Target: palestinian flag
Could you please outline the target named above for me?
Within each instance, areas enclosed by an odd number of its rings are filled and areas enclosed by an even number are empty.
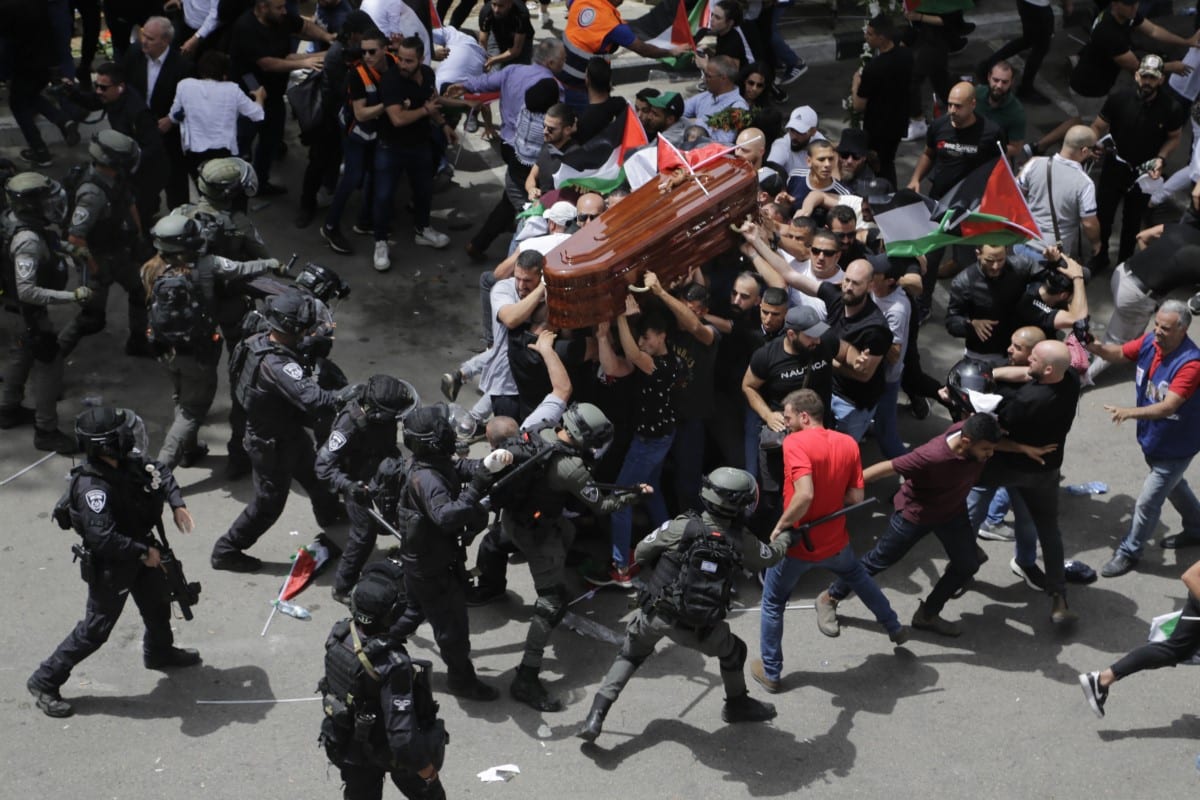
[[[321,538],[299,549],[294,557],[291,570],[280,592],[278,600],[287,601],[297,596],[308,584],[331,558],[331,552]]]
[[[442,28],[443,24],[435,4],[434,0],[429,0],[428,4],[429,8],[429,13],[431,21],[431,30],[436,30]]]
[[[699,0],[692,9],[688,16],[688,20],[690,28],[693,33],[701,29],[710,29],[711,25],[711,0]]]
[[[678,0],[671,26],[649,39],[647,43],[663,49],[669,49],[680,46],[686,46],[692,50],[697,46],[693,34],[694,28],[691,24],[686,9],[685,0]],[[678,66],[691,58],[690,54],[682,56],[675,56],[658,59],[672,66]],[[707,7],[707,1],[703,0],[695,6],[697,10],[703,7]]]
[[[554,176],[554,184],[557,190],[572,185],[584,191],[594,191],[606,194],[626,181],[624,162],[629,151],[647,144],[648,140],[642,127],[631,106],[626,106],[626,114],[609,124],[605,129],[581,146],[567,152]]]
[[[976,169],[948,192],[940,202],[907,189],[897,192],[887,204],[871,207],[885,242],[887,253],[892,256],[916,257],[950,245],[987,245],[1006,246],[1042,237],[1017,186],[1006,159],[999,158]]]
[[[626,178],[633,191],[656,178],[661,174],[677,168],[683,168],[692,172],[720,157],[732,153],[737,146],[709,142],[698,147],[681,149],[674,146],[661,135],[656,140],[656,146],[640,148],[628,158],[625,164]]]

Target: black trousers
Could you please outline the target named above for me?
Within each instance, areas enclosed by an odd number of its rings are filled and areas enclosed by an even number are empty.
[[[50,657],[43,661],[31,679],[40,688],[47,691],[56,690],[67,681],[73,668],[94,653],[106,642],[120,617],[128,598],[132,596],[145,624],[143,639],[143,653],[148,656],[168,652],[174,643],[170,622],[170,605],[163,597],[161,579],[156,570],[137,563],[117,565],[109,579],[98,578],[89,584],[85,616],[62,642]]]
[[[344,500],[346,512],[350,522],[350,529],[345,548],[340,559],[333,587],[341,593],[349,593],[356,583],[374,548],[376,540],[382,530],[368,512],[368,506],[357,501],[350,495],[345,495]]]
[[[300,428],[292,435],[271,440],[264,439],[247,430],[244,440],[244,446],[251,463],[255,495],[226,533],[214,543],[213,556],[227,555],[250,548],[277,520],[284,509],[293,479],[300,483],[309,495],[318,524],[323,526],[336,520],[339,514],[338,499],[314,474],[315,453],[312,441],[307,432]]]
[[[994,53],[987,61],[988,68],[1001,60],[1008,59],[1028,49],[1030,53],[1025,62],[1025,67],[1020,84],[1020,89],[1031,89],[1042,62],[1050,50],[1054,29],[1054,16],[1051,7],[1034,5],[1026,0],[1017,0],[1017,8],[1022,28],[1020,36],[1007,43]]]
[[[1120,264],[1135,253],[1137,233],[1141,230],[1142,221],[1149,206],[1149,197],[1136,186],[1133,172],[1126,166],[1111,159],[1104,164],[1096,189],[1097,203],[1097,215],[1100,227],[1101,250],[1093,262],[1103,268],[1109,264],[1108,253],[1108,244],[1112,231],[1118,205],[1122,205],[1121,230],[1116,263]]]
[[[426,785],[424,780],[414,773],[398,770],[389,772],[369,766],[344,766],[339,768],[341,776],[344,782],[343,795],[344,800],[382,800],[384,779],[389,776],[393,783],[408,800],[418,800],[426,796]]]
[[[508,558],[511,554],[518,552],[518,547],[504,531],[502,526],[497,522],[491,525],[480,541],[477,551],[476,568],[479,572],[478,585],[481,589],[503,591],[506,587],[506,578]]]
[[[501,143],[501,154],[508,168],[505,180],[506,189],[501,193],[495,205],[480,229],[471,240],[471,245],[477,250],[483,253],[498,236],[513,229],[517,211],[506,188],[511,184],[522,188],[531,168],[522,164],[517,158],[515,150],[506,143]]]
[[[432,573],[422,573],[419,567],[411,567],[406,563],[405,584],[408,605],[400,620],[389,631],[394,638],[407,638],[424,620],[430,623],[442,659],[446,663],[449,683],[453,686],[469,685],[476,679],[475,670],[470,658],[469,622],[463,580],[457,569],[450,568]]]
[[[1120,679],[1143,670],[1174,666],[1189,659],[1200,650],[1200,622],[1180,619],[1168,640],[1161,642],[1147,643],[1133,650],[1110,667],[1115,676]],[[1183,617],[1200,617],[1200,601],[1189,594],[1182,612]]]

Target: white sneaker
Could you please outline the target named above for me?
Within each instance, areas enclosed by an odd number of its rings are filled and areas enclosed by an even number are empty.
[[[385,241],[377,241],[375,244],[373,263],[374,269],[380,272],[384,272],[389,270],[391,266],[388,249],[388,243]]]
[[[903,141],[914,141],[922,139],[927,135],[928,127],[924,119],[918,120],[910,120],[907,132]]]
[[[449,244],[450,240],[449,236],[436,230],[432,226],[428,226],[423,229],[418,229],[415,236],[415,243],[418,245],[431,247],[439,249],[445,247]]]

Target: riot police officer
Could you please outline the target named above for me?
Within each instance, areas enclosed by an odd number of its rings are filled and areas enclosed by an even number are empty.
[[[568,601],[565,570],[566,557],[575,536],[574,524],[562,514],[568,498],[573,496],[595,514],[606,515],[635,502],[652,489],[644,484],[631,491],[612,494],[597,488],[588,464],[612,443],[613,425],[598,407],[588,403],[576,403],[564,411],[561,427],[528,432],[503,449],[512,452],[531,446],[536,453],[549,447],[550,453],[528,456],[542,461],[541,465],[524,468],[536,472],[522,481],[528,488],[499,512],[501,530],[526,557],[537,594],[523,656],[510,690],[512,697],[540,711],[561,711],[563,702],[549,695],[538,676],[549,637],[566,613]],[[494,488],[499,491],[506,476],[502,471]],[[516,463],[511,469],[514,479],[521,465]]]
[[[230,372],[239,374],[235,392],[247,415],[244,445],[252,466],[255,496],[212,549],[211,563],[214,569],[247,572],[258,571],[262,562],[242,552],[253,545],[282,513],[293,478],[303,486],[310,497],[318,524],[324,527],[339,521],[342,512],[337,497],[317,479],[314,472],[315,450],[312,438],[305,428],[309,417],[317,411],[337,409],[361,389],[354,385],[336,393],[319,387],[297,350],[302,339],[318,321],[313,297],[294,289],[268,299],[265,315],[270,331],[250,337],[239,346],[242,364],[236,355]]]
[[[217,371],[221,348],[214,317],[219,294],[235,292],[235,283],[283,267],[276,259],[238,261],[204,252],[206,241],[197,222],[181,215],[172,214],[160,219],[150,232],[157,255],[143,266],[142,279],[149,299],[149,332],[171,377],[175,409],[173,423],[166,433],[158,459],[169,467],[190,466],[208,453],[207,445],[197,440],[197,433],[212,403],[218,383]]]
[[[744,526],[757,505],[758,491],[754,478],[743,470],[721,466],[704,478],[701,491],[702,515],[682,515],[651,532],[636,546],[635,561],[653,573],[639,596],[639,610],[628,626],[624,642],[597,695],[578,737],[592,742],[601,734],[604,718],[628,681],[664,635],[679,644],[718,658],[726,695],[721,717],[726,723],[767,721],[775,716],[775,707],[749,697],[743,671],[748,650],[744,642],[732,632],[724,619],[732,580],[742,567],[756,572],[782,560],[791,544],[791,533],[782,533],[769,544],[761,542]]]
[[[82,337],[100,332],[106,326],[106,308],[110,286],[116,282],[128,293],[129,336],[124,347],[127,355],[153,357],[153,352],[146,338],[146,299],[137,268],[144,258],[142,239],[143,232],[134,203],[131,178],[140,160],[140,148],[132,138],[112,130],[95,133],[88,149],[92,162],[73,194],[73,209],[67,230],[69,243],[82,251],[87,263],[86,284],[94,292],[79,314],[58,336],[64,359],[71,353]]]
[[[57,399],[62,390],[63,361],[47,306],[72,302],[85,303],[92,294],[86,285],[67,290],[70,277],[69,262],[61,256],[59,237],[50,228],[66,223],[67,200],[64,190],[56,181],[38,173],[27,172],[13,176],[4,187],[9,210],[0,223],[13,267],[17,305],[25,327],[13,360],[6,370],[0,407],[0,428],[11,428],[21,424],[35,423],[34,445],[37,449],[68,454],[76,452],[75,438],[58,430]],[[31,376],[35,409],[31,411],[21,405],[27,381]]]
[[[319,738],[331,762],[340,769],[346,800],[379,800],[385,776],[389,776],[405,797],[414,800],[444,800],[446,795],[437,773],[443,763],[447,736],[429,685],[431,666],[428,661],[410,659],[401,642],[386,635],[405,605],[396,564],[385,560],[369,566],[351,592],[352,617],[335,623],[326,642],[325,675],[320,685],[325,713]]]
[[[399,527],[405,536],[401,550],[407,599],[405,614],[392,629],[392,635],[407,638],[425,618],[430,622],[442,657],[447,666],[449,692],[470,699],[488,701],[498,699],[499,691],[478,679],[470,655],[469,626],[465,595],[466,575],[463,536],[470,537],[487,523],[487,514],[478,504],[492,477],[479,459],[454,460],[456,437],[443,404],[418,407],[405,418],[403,442],[412,455],[399,500]]]
[[[87,457],[83,465],[73,470],[65,500],[71,526],[82,539],[82,570],[88,584],[87,615],[28,679],[27,686],[39,709],[51,717],[69,717],[74,710],[58,693],[74,667],[101,647],[107,640],[131,595],[144,621],[143,664],[149,669],[193,666],[201,661],[196,650],[175,648],[170,622],[170,602],[164,594],[160,551],[151,532],[160,522],[164,501],[171,507],[176,527],[186,534],[195,526],[170,469],[143,457],[146,433],[139,417],[130,410],[107,407],[86,408],[76,419],[75,434]]]
[[[347,402],[334,421],[328,438],[319,450],[315,465],[316,476],[332,490],[342,495],[351,527],[346,546],[340,560],[332,592],[335,600],[345,603],[372,551],[378,528],[368,511],[372,502],[368,486],[385,458],[401,458],[398,443],[398,422],[420,403],[413,385],[390,376],[381,374],[370,377],[360,395]]]

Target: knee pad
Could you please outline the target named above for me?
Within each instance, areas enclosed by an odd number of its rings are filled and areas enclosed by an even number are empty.
[[[748,651],[747,645],[737,636],[730,634],[734,642],[734,647],[733,652],[719,660],[720,670],[728,672],[741,672],[747,657]]]
[[[567,604],[565,596],[565,587],[559,585],[547,590],[544,594],[540,592],[534,604],[534,613],[545,620],[552,626],[556,626],[563,618],[567,610]]]

